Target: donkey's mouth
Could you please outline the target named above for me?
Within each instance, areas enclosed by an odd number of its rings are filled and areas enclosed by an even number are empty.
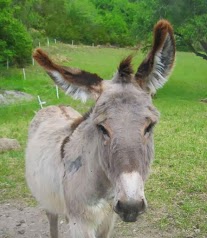
[[[122,220],[122,221],[127,222],[136,222],[139,214],[140,214],[139,212],[135,210],[135,211],[122,212],[118,211],[115,207],[114,210],[119,216]]]
[[[136,213],[131,213],[127,214],[119,214],[119,215],[122,220],[122,221],[127,222],[136,222],[138,217],[138,214]]]

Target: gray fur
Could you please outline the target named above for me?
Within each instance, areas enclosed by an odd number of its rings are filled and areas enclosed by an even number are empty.
[[[71,237],[75,238],[92,237],[110,237],[114,219],[113,208],[119,200],[128,201],[127,188],[121,191],[123,186],[120,176],[125,173],[129,174],[135,172],[139,174],[142,179],[142,185],[146,179],[149,172],[150,164],[153,158],[153,139],[151,133],[146,143],[143,133],[147,117],[155,123],[158,119],[159,114],[152,105],[150,96],[144,92],[134,87],[133,84],[117,84],[111,83],[106,86],[107,88],[99,98],[90,116],[77,127],[74,132],[70,128],[75,118],[70,108],[65,106],[64,111],[67,112],[67,117],[60,113],[60,108],[55,106],[43,109],[37,113],[30,126],[28,143],[26,157],[26,175],[28,184],[33,194],[43,207],[52,214],[63,214],[69,217],[69,222]],[[106,124],[113,133],[113,137],[107,143],[104,137],[97,128],[97,124]],[[133,200],[139,199],[141,195],[141,200],[145,201],[143,188],[139,189],[141,185],[137,184],[137,191],[133,196]],[[61,158],[61,146],[66,136],[71,137],[64,146],[64,158]],[[126,217],[120,214],[123,220],[130,220],[128,213],[124,211]],[[138,210],[133,214],[139,215]]]
[[[82,165],[82,161],[81,156],[77,156],[79,157],[73,161],[66,161],[65,164],[65,169],[69,172],[73,174],[79,170],[79,169]]]
[[[90,84],[88,79],[88,87],[87,91],[97,101],[89,116],[81,118],[80,114],[70,107],[51,106],[39,111],[30,124],[28,142],[26,152],[26,177],[28,185],[32,193],[46,211],[49,218],[51,238],[58,238],[57,223],[57,215],[61,214],[66,216],[69,220],[69,238],[111,238],[116,212],[124,222],[132,222],[136,220],[138,215],[144,212],[147,204],[144,192],[144,185],[150,170],[150,165],[154,157],[153,127],[158,122],[159,113],[152,104],[152,100],[142,84],[137,84],[136,77],[132,73],[131,58],[129,57],[120,64],[118,72],[111,81],[94,80],[94,85]],[[46,54],[38,49],[36,57],[39,63],[48,70],[49,66],[53,64]],[[170,63],[166,54],[161,61],[163,67]],[[61,66],[56,66],[58,71],[57,76],[63,80]],[[169,74],[169,67],[162,68],[163,76],[165,69]],[[169,45],[168,50],[174,50],[174,45]],[[70,83],[74,81],[70,73]],[[147,74],[142,70],[143,75]],[[152,70],[156,70],[156,66]]]

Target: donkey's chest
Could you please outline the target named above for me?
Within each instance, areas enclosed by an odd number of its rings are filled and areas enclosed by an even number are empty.
[[[98,225],[102,223],[105,218],[112,210],[111,204],[106,200],[104,199],[100,199],[97,203],[92,205],[88,205],[86,209],[87,211],[86,216],[87,214],[87,218],[91,218],[92,222],[96,223],[93,225]]]

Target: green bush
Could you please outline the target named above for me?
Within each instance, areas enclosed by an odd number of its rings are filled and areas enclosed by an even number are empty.
[[[1,8],[0,15],[0,51],[1,53],[0,58],[0,62],[3,63],[8,60],[14,64],[17,64],[18,66],[22,66],[31,61],[32,39],[28,32],[26,30],[22,23],[13,17],[13,13],[10,7],[12,1],[8,1],[4,0],[6,1],[1,2],[0,7]]]

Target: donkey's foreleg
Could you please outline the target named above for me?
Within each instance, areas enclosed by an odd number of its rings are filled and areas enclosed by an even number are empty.
[[[58,215],[55,215],[51,213],[46,211],[46,215],[47,215],[49,221],[50,231],[50,237],[53,238],[58,238]]]
[[[105,218],[101,224],[100,224],[96,233],[96,238],[110,238],[112,236],[112,232],[113,230],[116,217],[115,213],[112,210]]]
[[[93,225],[88,223],[89,222],[82,221],[84,220],[74,219],[69,217],[70,235],[69,237],[72,238],[96,238],[95,234],[95,230]]]

